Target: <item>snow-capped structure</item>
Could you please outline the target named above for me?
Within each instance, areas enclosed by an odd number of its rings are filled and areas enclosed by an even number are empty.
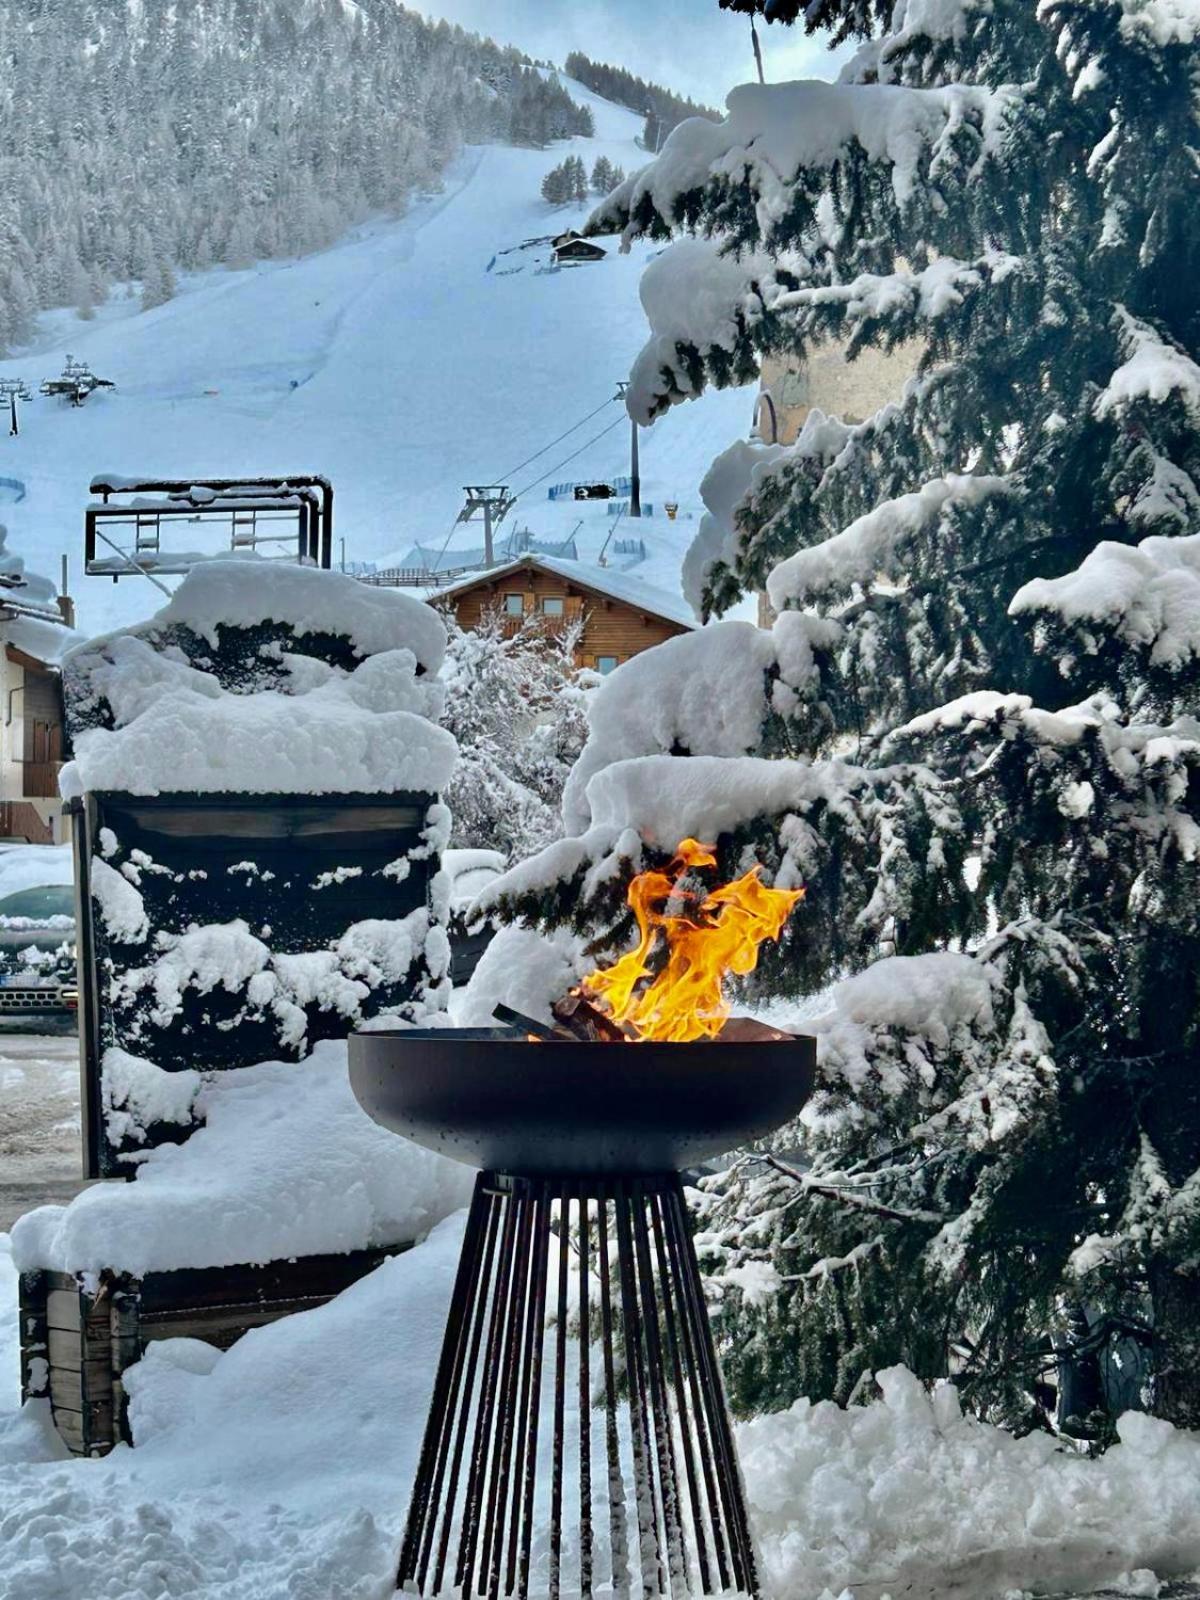
[[[98,982],[84,981],[84,1027],[99,1082],[86,1131],[98,1170],[117,1170],[163,1136],[175,1138],[193,1121],[192,1099],[172,1092],[198,1069],[247,1065],[283,1052],[294,1056],[372,1016],[415,1018],[441,1009],[448,990],[448,886],[438,867],[449,819],[440,799],[456,758],[455,740],[439,726],[444,625],[421,601],[316,569],[235,560],[196,567],[157,616],[142,625],[92,640],[68,654],[63,675],[74,758],[62,773],[62,788],[81,816],[77,836],[81,876],[93,908],[90,948]]]

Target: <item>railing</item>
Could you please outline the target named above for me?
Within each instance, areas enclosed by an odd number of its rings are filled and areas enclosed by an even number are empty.
[[[470,565],[436,570],[413,568],[387,568],[373,573],[361,575],[359,581],[370,586],[385,587],[440,587],[449,585],[460,577],[477,570],[478,566]]]

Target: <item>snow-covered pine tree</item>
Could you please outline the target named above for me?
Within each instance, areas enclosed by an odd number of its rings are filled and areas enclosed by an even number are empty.
[[[573,176],[569,166],[569,160],[565,160],[546,172],[541,185],[541,195],[546,202],[556,206],[564,204],[573,197]]]
[[[588,679],[573,664],[578,632],[573,626],[561,633],[546,632],[534,619],[512,634],[506,631],[498,614],[485,617],[480,628],[465,631],[450,620],[442,678],[446,693],[442,723],[458,740],[459,758],[445,798],[453,819],[451,845],[457,848],[486,848],[503,851],[510,861],[526,857],[562,835],[561,806],[564,785],[586,737],[585,703]]]
[[[687,563],[692,592],[710,614],[765,589],[779,617],[770,633],[730,621],[634,658],[594,697],[591,738],[566,794],[570,840],[507,876],[499,903],[531,920],[604,930],[599,947],[627,937],[620,895],[631,871],[690,833],[717,840],[725,872],[758,858],[782,883],[807,882],[808,898],[758,973],[760,991],[799,994],[837,984],[822,1017],[819,1089],[793,1140],[807,1166],[748,1161],[709,1188],[704,1246],[724,1294],[723,1336],[735,1400],[744,1407],[863,1392],[862,1373],[900,1359],[929,1379],[952,1371],[973,1408],[1031,1426],[1053,1322],[1067,1303],[1096,1319],[1148,1316],[1154,1326],[1152,1410],[1180,1424],[1200,1426],[1200,667],[1200,226],[1195,11],[1154,0],[823,1],[808,17],[863,46],[841,82],[740,87],[723,125],[687,124],[596,213],[595,228],[678,239],[648,268],[643,289],[653,336],[634,368],[629,409],[642,423],[706,387],[753,380],[765,352],[798,361],[824,341],[845,340],[848,356],[920,339],[925,352],[901,402],[854,426],[813,412],[794,447],[734,445],[705,480],[706,517]]]

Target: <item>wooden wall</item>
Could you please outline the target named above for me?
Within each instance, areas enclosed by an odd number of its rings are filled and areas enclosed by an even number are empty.
[[[555,573],[531,569],[519,569],[481,582],[444,603],[453,604],[458,624],[468,631],[479,627],[486,613],[494,610],[503,613],[505,595],[521,594],[524,615],[503,620],[515,631],[526,618],[539,616],[544,596],[564,598],[564,619],[546,619],[548,627],[561,626],[582,616],[584,625],[576,657],[577,666],[594,668],[599,657],[614,656],[621,662],[652,646],[688,631],[683,625],[641,611],[631,604],[595,593]]]

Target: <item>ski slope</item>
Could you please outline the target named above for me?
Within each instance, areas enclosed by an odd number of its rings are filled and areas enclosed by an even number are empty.
[[[97,631],[144,616],[163,600],[145,579],[82,578],[83,510],[94,473],[190,478],[316,472],[330,476],[337,491],[337,527],[347,561],[387,565],[418,543],[440,550],[451,533],[466,483],[506,482],[523,493],[505,528],[527,527],[536,538],[567,539],[583,516],[576,543],[582,561],[596,561],[614,524],[606,505],[548,501],[549,484],[628,473],[630,425],[614,393],[646,335],[637,283],[652,246],[622,256],[612,240],[605,261],[547,272],[549,249],[520,246],[582,222],[587,206],[549,208],[537,193],[544,173],[570,152],[590,166],[601,153],[630,170],[646,159],[633,140],[641,119],[568,82],[570,93],[593,108],[597,135],[538,150],[493,146],[467,148],[447,173],[442,193],[416,201],[403,219],[372,222],[322,254],[236,272],[220,269],[186,278],[172,302],[142,313],[135,285],[85,322],[66,310],[43,316],[36,345],[0,367],[34,387],[59,371],[68,351],[118,386],[77,409],[41,396],[22,408],[20,437],[0,436],[0,476],[25,484],[25,498],[0,507],[12,550],[55,578],[66,552],[83,630]],[[713,457],[751,424],[752,394],[743,390],[713,396],[673,412],[642,435],[643,498],[656,512],[639,525],[624,518],[616,536],[644,538],[648,555],[629,575],[678,594],[680,564],[701,512],[697,486]],[[513,476],[510,470],[599,406],[598,415]],[[454,530],[450,549],[481,545],[477,524]],[[661,511],[667,499],[681,506],[674,524]]]

